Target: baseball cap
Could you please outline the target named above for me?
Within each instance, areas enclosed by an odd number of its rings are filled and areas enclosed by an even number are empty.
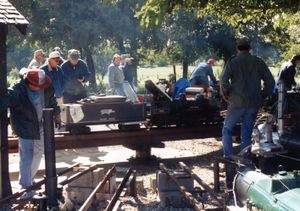
[[[58,51],[54,51],[49,54],[49,59],[58,58],[60,57],[60,53]]]
[[[215,59],[211,58],[209,59],[208,59],[207,63],[212,65],[215,66],[216,64],[216,63]]]
[[[24,78],[28,80],[29,83],[37,87],[42,88],[48,88],[50,86],[51,82],[51,81],[50,77],[45,74],[44,70],[40,69],[28,69],[28,70],[25,74]]]
[[[78,50],[74,49],[72,49],[68,51],[68,54],[72,60],[78,60],[80,55],[79,54]]]
[[[237,47],[246,46],[250,46],[250,42],[249,38],[245,37],[240,37],[242,38],[238,38],[236,42],[237,46]]]

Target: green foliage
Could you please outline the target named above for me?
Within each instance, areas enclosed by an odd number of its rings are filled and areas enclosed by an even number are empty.
[[[12,86],[19,78],[20,80],[19,71],[18,69],[12,69],[9,73],[7,78],[8,86]]]

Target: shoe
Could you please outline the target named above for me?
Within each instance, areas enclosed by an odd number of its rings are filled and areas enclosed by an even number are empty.
[[[32,198],[35,194],[35,192],[33,191],[29,191],[31,192],[25,192],[21,197],[20,195],[19,200],[28,200]]]

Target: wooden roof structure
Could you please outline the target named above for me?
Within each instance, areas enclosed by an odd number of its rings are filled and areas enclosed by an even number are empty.
[[[20,14],[17,10],[9,1],[5,0],[0,0],[0,24],[10,25],[14,25],[18,28],[21,33],[25,35],[27,26],[29,23],[22,14]]]

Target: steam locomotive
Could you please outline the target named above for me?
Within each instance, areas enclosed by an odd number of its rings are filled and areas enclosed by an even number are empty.
[[[129,129],[138,128],[142,124],[148,127],[191,126],[206,124],[218,124],[222,122],[222,118],[219,111],[219,96],[218,91],[212,89],[208,90],[199,87],[187,88],[185,93],[178,98],[173,98],[169,95],[156,84],[149,80],[144,83],[146,88],[151,94],[144,97],[143,102],[139,102],[134,98],[129,101],[125,96],[109,96],[101,95],[91,96],[77,103],[71,104],[63,104],[61,107],[61,113],[62,121],[66,129],[72,133],[86,133],[90,131],[87,125],[104,124],[118,124],[119,129]]]

